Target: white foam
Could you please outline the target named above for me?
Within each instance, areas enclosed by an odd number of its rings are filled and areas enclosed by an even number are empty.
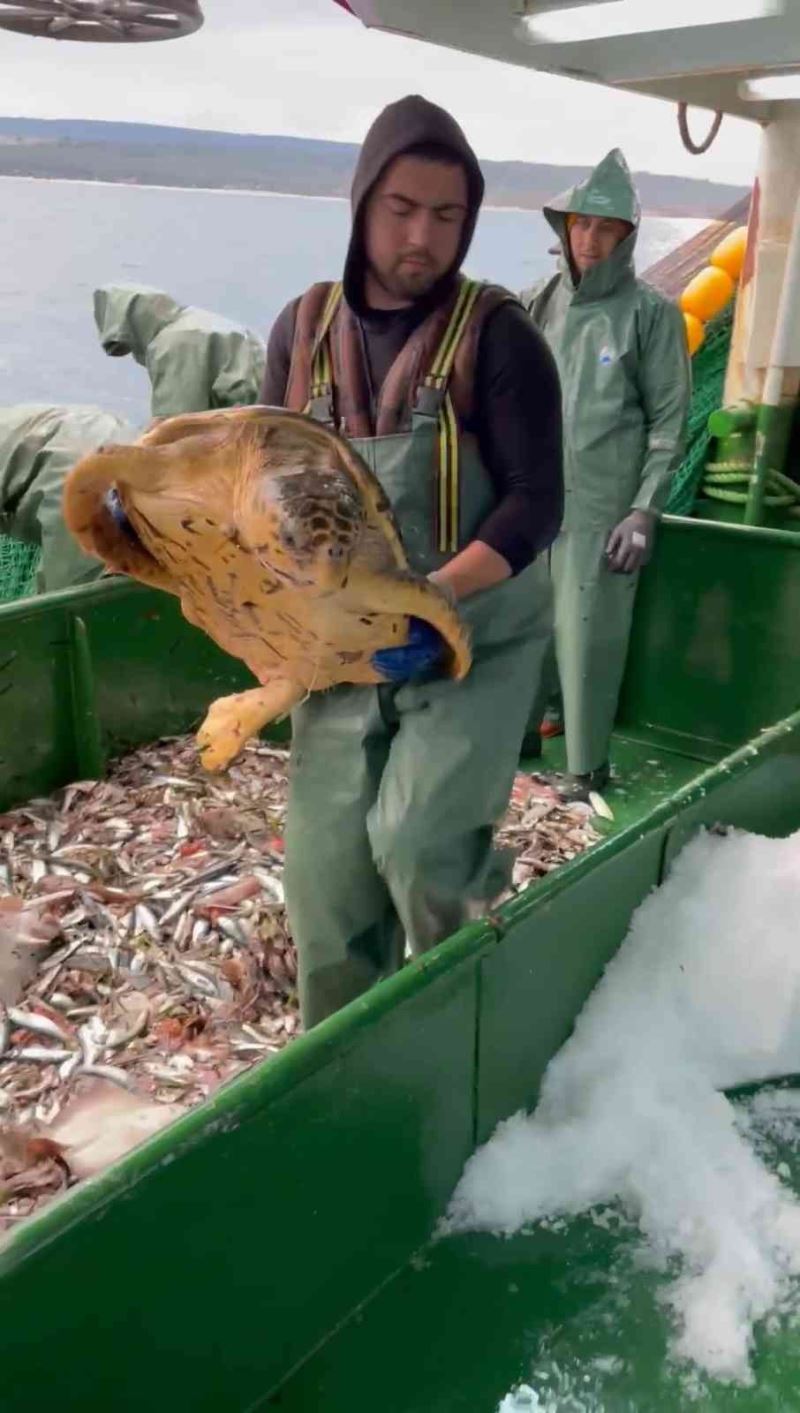
[[[800,1204],[755,1152],[753,1132],[720,1089],[800,1071],[800,833],[780,841],[735,832],[725,837],[703,833],[683,851],[665,884],[637,909],[627,938],[578,1018],[573,1034],[548,1067],[535,1114],[520,1113],[499,1125],[491,1140],[470,1159],[451,1203],[442,1231],[480,1229],[509,1234],[532,1222],[619,1199],[638,1222],[657,1261],[680,1258],[680,1273],[667,1288],[666,1299],[674,1317],[673,1353],[720,1379],[751,1382],[749,1359],[754,1324],[785,1303],[800,1265]],[[748,1112],[780,1122],[793,1102],[760,1096]]]

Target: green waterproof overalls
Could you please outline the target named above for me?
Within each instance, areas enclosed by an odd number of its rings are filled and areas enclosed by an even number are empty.
[[[493,828],[505,812],[513,783],[530,700],[530,683],[539,673],[553,624],[547,566],[542,560],[501,585],[473,596],[458,607],[471,627],[474,661],[468,677],[458,684],[443,678],[374,687],[340,687],[313,696],[293,713],[293,750],[286,838],[285,898],[298,950],[301,1006],[305,1026],[311,1026],[402,965],[406,942],[414,956],[441,941],[502,892],[509,879],[512,858],[493,848]],[[420,387],[407,433],[350,440],[381,482],[393,506],[410,564],[425,575],[453,556],[437,548],[434,526],[446,382],[438,389]],[[457,549],[468,544],[497,499],[472,437],[458,435]],[[319,416],[319,398],[308,409]]]
[[[66,527],[62,512],[63,483],[69,471],[85,455],[110,442],[133,440],[137,433],[117,417],[96,407],[22,404],[0,410],[0,533],[40,547],[42,552],[37,575],[37,592],[48,592],[91,581],[106,573],[102,562],[84,553]]]
[[[555,601],[555,647],[563,701],[568,769],[585,776],[606,763],[627,654],[638,576],[611,572],[605,553],[611,530],[634,509],[659,514],[668,498],[672,476],[681,463],[691,382],[681,311],[635,275],[633,257],[640,217],[639,200],[623,153],[613,148],[587,177],[543,208],[547,220],[560,239],[563,255],[559,276],[522,295],[522,301],[554,351],[561,379],[565,435],[564,475],[565,507],[561,531],[550,552]],[[570,265],[566,218],[568,213],[620,218],[634,228],[613,253],[576,281]],[[546,701],[546,690],[535,697],[529,730],[537,730]]]

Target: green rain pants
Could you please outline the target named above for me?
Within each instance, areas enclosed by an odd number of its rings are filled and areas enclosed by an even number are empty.
[[[560,682],[568,771],[579,776],[589,773],[606,764],[627,655],[638,576],[612,573],[604,556],[611,527],[602,530],[562,531],[549,553],[554,597],[555,630],[554,637],[558,684],[547,670],[539,679],[527,730],[537,730],[555,688]]]
[[[474,664],[463,683],[442,679],[373,688],[343,687],[313,697],[293,713],[293,748],[286,844],[285,884],[290,922],[298,949],[301,1010],[308,1028],[402,965],[406,943],[415,956],[452,934],[473,913],[483,910],[505,889],[513,859],[493,847],[493,828],[504,814],[513,784],[530,698],[530,685],[539,674],[553,626],[547,567],[543,560],[498,587],[476,595],[459,607],[472,628]],[[416,417],[412,433],[353,442],[375,471],[392,501],[413,567],[425,573],[440,563],[430,549],[431,468],[436,465],[435,421]],[[461,543],[492,501],[490,485],[471,442],[464,443],[461,460]]]

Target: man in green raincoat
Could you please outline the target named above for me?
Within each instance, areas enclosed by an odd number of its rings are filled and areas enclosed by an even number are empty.
[[[0,534],[41,549],[36,579],[36,592],[47,592],[89,582],[104,574],[104,564],[83,552],[65,526],[62,511],[62,485],[68,472],[80,458],[106,443],[133,441],[138,433],[120,418],[97,407],[21,404],[0,409]]]
[[[609,745],[626,658],[639,571],[651,556],[659,516],[683,455],[691,387],[683,320],[679,309],[635,276],[633,256],[641,214],[638,196],[622,152],[614,148],[584,180],[544,208],[545,217],[559,237],[563,253],[558,274],[520,297],[556,355],[563,394],[565,510],[561,531],[549,554],[555,602],[555,652],[562,699],[568,771],[565,793],[579,798],[604,785],[609,776]],[[539,684],[522,751],[537,755],[543,714],[555,683]]]
[[[146,369],[152,386],[151,409],[153,417],[167,417],[181,413],[252,404],[257,401],[264,370],[265,348],[254,333],[217,314],[198,308],[181,306],[165,292],[145,286],[107,285],[94,291],[94,315],[103,348],[111,357],[129,354]]]

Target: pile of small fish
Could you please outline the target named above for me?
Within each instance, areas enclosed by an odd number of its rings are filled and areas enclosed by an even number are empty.
[[[498,843],[512,850],[516,855],[513,877],[513,892],[518,891],[585,851],[601,837],[589,822],[598,811],[596,806],[579,802],[566,803],[550,783],[538,776],[519,773],[516,778],[507,814],[497,834]]]
[[[4,956],[37,947],[45,953],[18,999],[0,1011],[0,1122],[30,1135],[35,1147],[83,1077],[99,1078],[161,1103],[194,1105],[233,1075],[280,1049],[300,1028],[296,997],[296,959],[287,928],[281,883],[288,751],[259,743],[251,744],[224,777],[209,777],[200,767],[194,742],[183,738],[143,748],[117,763],[104,782],[72,784],[48,799],[34,800],[0,818],[0,886],[12,896],[0,900],[0,947]],[[31,1194],[7,1168],[20,1155],[7,1153],[0,1141],[0,1199],[3,1216],[25,1215],[41,1197],[37,1184]]]
[[[156,1117],[156,1126],[197,1103],[231,1077],[282,1048],[300,1029],[296,993],[296,958],[287,927],[282,881],[288,750],[254,741],[222,777],[202,771],[193,739],[180,737],[141,748],[116,763],[105,781],[74,783],[49,798],[33,800],[0,817],[0,940],[0,1063],[0,1229],[20,1220],[82,1174],[57,1137],[87,1089],[102,1080],[98,1114],[108,1105],[108,1091],[116,1085],[121,1109],[134,1100],[169,1111]],[[564,806],[553,789],[534,777],[519,775],[499,839],[519,852],[513,884],[519,889],[595,842],[588,806]],[[131,1133],[153,1128],[146,1112],[133,1115]],[[1,968],[10,956],[19,962],[17,974]]]

